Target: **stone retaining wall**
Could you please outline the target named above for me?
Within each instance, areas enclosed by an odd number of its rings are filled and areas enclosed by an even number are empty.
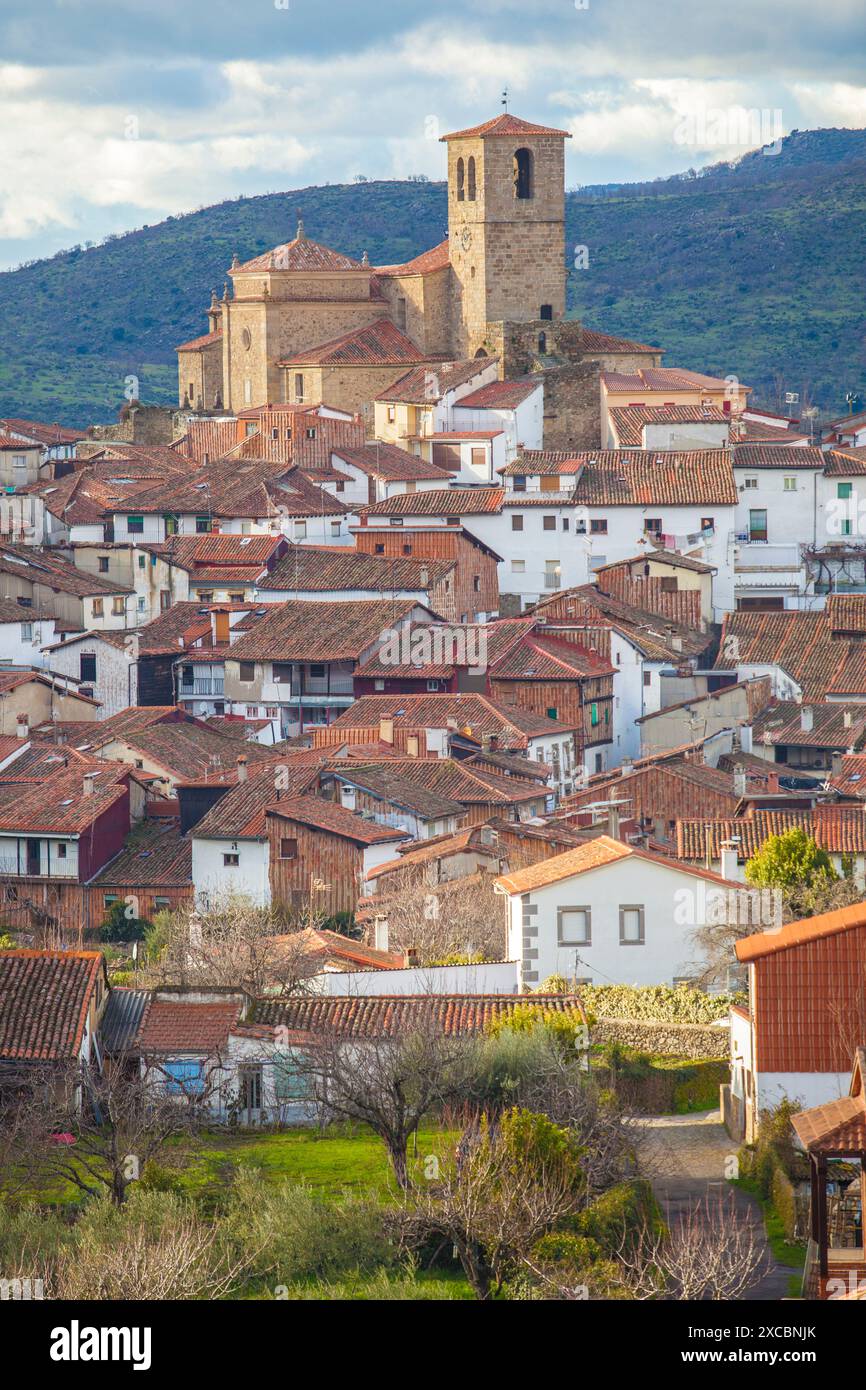
[[[727,1059],[730,1055],[730,1028],[707,1025],[608,1018],[598,1018],[592,1027],[591,1034],[593,1043],[613,1041],[655,1055],[700,1059]]]

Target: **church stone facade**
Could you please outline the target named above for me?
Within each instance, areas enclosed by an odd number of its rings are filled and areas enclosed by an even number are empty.
[[[534,125],[506,113],[482,125],[443,136],[448,158],[448,238],[404,265],[374,267],[310,240],[299,223],[296,239],[245,262],[234,259],[221,300],[214,293],[208,313],[209,333],[179,347],[179,401],[184,410],[237,412],[264,404],[317,402],[363,414],[372,428],[371,400],[414,365],[495,355],[502,378],[545,372],[545,447],[591,447],[599,442],[599,370],[660,365],[660,350],[594,333],[585,335],[578,320],[565,320],[566,294],[564,143],[568,132]]]

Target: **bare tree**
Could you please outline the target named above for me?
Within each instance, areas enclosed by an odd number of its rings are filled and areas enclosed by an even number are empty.
[[[441,1178],[415,1190],[405,1208],[392,1219],[406,1247],[420,1247],[436,1234],[454,1245],[467,1278],[479,1300],[487,1300],[501,1287],[507,1276],[525,1262],[536,1242],[566,1217],[579,1211],[585,1200],[585,1184],[580,1163],[580,1148],[572,1136],[543,1116],[514,1108],[494,1123],[483,1117],[465,1132],[458,1146],[456,1159]]]
[[[249,1262],[249,1256],[230,1255],[217,1224],[207,1224],[190,1212],[159,1232],[152,1232],[144,1221],[133,1221],[110,1240],[80,1241],[74,1248],[62,1251],[50,1286],[57,1286],[53,1296],[67,1300],[192,1300],[225,1298],[240,1283]]]
[[[390,949],[401,951],[415,950],[419,964],[434,964],[456,957],[475,957],[479,959],[502,959],[506,946],[505,899],[494,894],[491,877],[481,874],[456,879],[437,885],[431,885],[423,869],[419,866],[400,874],[398,887],[384,889],[381,900],[374,899],[367,912],[387,918]]]
[[[388,1034],[347,1039],[336,1027],[325,1028],[298,1053],[298,1073],[306,1078],[310,1100],[314,1101],[325,1119],[342,1119],[367,1124],[385,1144],[397,1182],[404,1190],[410,1187],[407,1160],[407,1141],[427,1115],[447,1104],[457,1104],[469,1097],[473,1085],[475,1048],[471,1039],[445,1035],[433,1008],[420,1009],[405,1032],[394,1027]]]
[[[644,1227],[637,1240],[623,1240],[618,1251],[618,1263],[624,1287],[632,1298],[729,1301],[740,1299],[761,1280],[768,1267],[765,1241],[750,1214],[745,1219],[737,1212],[735,1197],[713,1203],[708,1199],[689,1207],[670,1232]]]
[[[278,995],[300,994],[308,980],[322,968],[303,930],[314,923],[306,914],[289,923],[273,908],[259,908],[242,896],[228,896],[203,913],[189,907],[166,915],[150,954],[144,959],[138,972],[138,982],[145,987],[157,988],[171,985],[238,988],[255,997],[267,992]]]
[[[24,1171],[43,1180],[64,1179],[88,1196],[107,1195],[117,1207],[124,1204],[131,1184],[139,1178],[146,1164],[175,1136],[195,1133],[208,1116],[207,1103],[212,1084],[193,1094],[180,1089],[167,1090],[165,1073],[153,1068],[146,1079],[138,1073],[136,1062],[126,1066],[119,1058],[101,1076],[75,1062],[61,1068],[37,1068],[6,1097],[2,1115],[12,1138],[5,1150],[0,1189],[13,1190]]]

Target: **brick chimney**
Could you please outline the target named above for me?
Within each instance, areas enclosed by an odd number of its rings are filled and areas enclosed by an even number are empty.
[[[95,779],[98,774],[94,772],[86,772],[83,777],[83,794],[85,797],[93,795],[95,787]]]

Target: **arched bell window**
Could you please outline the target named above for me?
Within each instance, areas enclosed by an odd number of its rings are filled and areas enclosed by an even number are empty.
[[[533,159],[532,152],[526,148],[520,148],[515,152],[513,162],[514,196],[519,199],[529,199],[533,197]]]
[[[469,201],[476,201],[476,167],[475,158],[470,156],[468,160],[467,171],[467,197]]]
[[[457,161],[456,169],[457,183],[457,201],[464,201],[465,197],[465,170],[464,161],[461,156]]]

